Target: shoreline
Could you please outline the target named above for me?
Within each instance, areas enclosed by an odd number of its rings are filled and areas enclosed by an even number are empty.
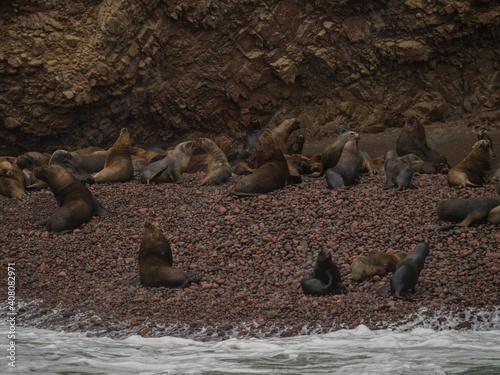
[[[384,328],[383,324],[399,324],[422,310],[464,313],[471,310],[499,312],[500,234],[497,227],[488,223],[441,232],[437,228],[441,225],[435,213],[436,203],[443,198],[494,195],[493,187],[458,189],[448,188],[444,175],[415,175],[416,188],[401,192],[383,189],[384,175],[363,176],[359,184],[350,189],[338,192],[327,189],[324,179],[304,178],[303,182],[259,197],[239,198],[227,194],[228,188],[240,177],[232,175],[230,184],[216,187],[199,187],[197,182],[201,174],[186,174],[181,184],[144,185],[137,182],[91,185],[90,189],[106,209],[129,213],[112,219],[96,217],[72,233],[60,235],[52,234],[33,226],[34,222],[49,215],[56,206],[52,193],[45,191],[31,192],[24,200],[16,201],[1,197],[3,208],[0,218],[5,225],[2,235],[4,262],[16,261],[18,301],[44,301],[39,304],[26,303],[18,316],[19,327],[30,325],[56,309],[59,315],[39,327],[94,332],[112,337],[127,332],[147,337],[167,335],[187,337],[196,332],[204,332],[198,340],[225,339],[237,328],[241,337],[254,335],[265,330],[271,335],[283,337],[299,335],[307,324],[327,331],[364,325],[372,329]],[[380,251],[388,252],[410,251],[420,241],[429,242],[430,252],[411,301],[379,297],[374,290],[388,283],[390,275],[356,283],[350,277],[350,265],[355,256]],[[199,270],[203,281],[183,289],[149,288],[125,284],[127,280],[137,277],[137,255],[145,221],[150,221],[161,229],[171,244],[175,267],[184,271]],[[312,268],[318,252],[323,249],[331,251],[349,293],[342,295],[304,296],[299,286],[303,274]],[[465,323],[459,329],[470,329],[472,325]],[[176,324],[183,329],[170,330]]]

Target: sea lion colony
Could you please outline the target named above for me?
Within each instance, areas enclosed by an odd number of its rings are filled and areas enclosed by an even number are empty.
[[[283,188],[286,184],[300,183],[302,177],[317,178],[323,176],[326,180],[325,188],[344,189],[356,185],[360,173],[386,173],[385,188],[410,189],[413,173],[445,173],[459,167],[462,173],[449,182],[450,186],[480,186],[491,181],[498,187],[499,171],[490,171],[494,158],[492,140],[481,132],[471,152],[461,163],[450,169],[445,156],[428,146],[423,127],[413,116],[406,121],[396,145],[398,150],[389,150],[382,156],[372,157],[358,148],[359,134],[349,130],[345,124],[338,125],[339,136],[318,155],[301,155],[304,139],[301,134],[286,146],[291,134],[301,128],[298,119],[287,119],[273,129],[265,129],[255,122],[250,123],[243,143],[221,137],[212,139],[200,138],[182,142],[171,149],[133,147],[127,130],[123,128],[117,140],[109,151],[100,149],[58,150],[52,154],[31,152],[15,157],[3,157],[0,172],[0,191],[7,197],[22,198],[24,191],[50,186],[60,206],[51,217],[36,222],[47,226],[47,230],[58,232],[70,231],[91,219],[93,214],[111,214],[90,194],[84,184],[91,183],[128,181],[136,174],[142,183],[182,183],[182,173],[205,171],[199,185],[230,183],[231,174],[237,182],[228,188],[228,193],[238,196],[256,196]],[[455,201],[452,207],[441,201],[436,211],[440,219],[455,222],[459,226],[466,226],[478,221],[498,222],[500,202],[494,197],[481,207],[480,214],[470,208],[477,205],[464,199]],[[315,269],[304,276],[302,289],[308,294],[344,293],[348,290],[340,283],[340,275],[330,269],[321,273],[323,257],[334,268],[330,254],[319,253]],[[403,256],[389,255],[387,261],[375,271],[359,270],[355,272],[365,272],[364,277],[394,272]],[[71,193],[70,203],[60,197],[62,181],[78,193]],[[163,285],[183,287],[189,285],[189,276],[175,269],[182,281]],[[12,169],[16,170],[17,182],[16,188],[11,188]],[[71,206],[84,206],[83,212],[73,216],[78,209]],[[392,287],[393,292],[399,299],[403,292]],[[164,264],[173,273],[171,259]],[[154,231],[147,223],[145,236]],[[22,173],[24,184],[19,188],[19,177]],[[416,281],[412,279],[412,286],[405,289],[415,289]],[[289,155],[287,150],[295,150],[295,154]],[[151,282],[144,282],[149,286],[158,285]],[[142,272],[141,279],[148,279]],[[70,223],[70,218],[78,220]],[[420,167],[427,164],[426,170]],[[144,256],[143,249],[140,261]]]

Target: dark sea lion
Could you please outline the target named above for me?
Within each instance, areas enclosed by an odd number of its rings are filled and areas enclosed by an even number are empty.
[[[462,188],[468,186],[475,187],[482,186],[487,180],[488,174],[491,168],[493,158],[493,154],[491,144],[488,140],[483,139],[477,141],[473,146],[471,152],[460,162],[449,170],[447,177],[448,182],[450,186],[454,186]]]
[[[259,139],[257,147],[256,162],[257,168],[249,175],[244,176],[229,190],[230,194],[241,196],[250,196],[264,194],[284,187],[289,179],[290,175],[287,161],[283,153],[276,142],[270,130],[265,129]]]
[[[376,172],[375,166],[371,157],[368,153],[364,151],[358,150],[357,161],[358,165],[358,169],[360,173],[375,174]]]
[[[144,228],[145,228],[144,235],[139,250],[138,258],[139,272],[139,276],[141,284],[147,287],[158,287],[181,288],[187,287],[191,281],[198,283],[202,280],[196,272],[185,273],[173,267],[173,258],[169,242],[163,234],[157,227],[150,223],[146,222]]]
[[[447,199],[439,201],[437,207],[437,215],[440,220],[454,222],[455,224],[443,227],[442,230],[446,230],[456,227],[466,227],[473,223],[486,220],[493,209],[500,205],[500,197],[493,196],[495,197],[483,197],[463,198]],[[495,216],[495,214],[492,214],[492,221]]]
[[[0,161],[0,194],[1,194],[9,198],[18,199],[24,198],[26,194],[25,187],[25,178],[24,174],[20,168],[12,163],[5,159],[6,160]]]
[[[340,157],[337,164],[333,167],[327,170],[326,175],[327,187],[334,189],[338,189],[351,186],[357,183],[359,179],[358,156],[358,137],[347,141],[344,146]],[[342,176],[342,183],[341,185],[338,176]]]
[[[351,275],[353,280],[358,282],[376,275],[381,276],[385,275],[389,272],[394,272],[397,266],[408,254],[404,252],[393,254],[379,252],[379,253],[372,254],[365,256],[359,256],[355,258],[351,265]]]
[[[54,232],[66,232],[78,228],[84,223],[88,222],[94,214],[101,216],[115,216],[119,213],[110,212],[104,209],[98,200],[93,195],[90,190],[62,167],[58,165],[48,165],[36,168],[33,172],[37,178],[47,183],[58,203],[58,207],[50,217],[36,222],[35,225],[45,225],[47,230]]]
[[[302,154],[305,141],[305,136],[303,135],[297,135],[291,142],[287,144],[287,150],[288,155],[298,154]]]
[[[342,284],[340,272],[337,266],[332,261],[332,257],[331,253],[325,250],[319,251],[319,253],[313,270],[307,272],[301,280],[301,287],[305,295],[322,295],[334,293],[335,294],[339,294],[347,292],[347,288]]]
[[[390,290],[394,297],[400,299],[404,298],[403,295],[409,290],[415,293],[415,289],[420,273],[424,266],[425,260],[429,252],[428,246],[424,243],[417,244],[412,253],[398,264],[390,282]]]
[[[397,156],[395,150],[388,150],[385,155],[384,169],[386,177],[386,181],[384,187],[386,189],[394,188],[395,187],[400,190],[409,188],[410,186],[414,171],[410,164],[404,162],[399,158]]]
[[[321,159],[322,169],[321,175],[324,175],[328,169],[334,167],[338,162],[342,154],[345,144],[350,140],[359,139],[359,134],[355,132],[351,131],[345,131],[337,137],[334,142],[325,147],[321,155]]]
[[[232,172],[226,156],[216,144],[215,142],[207,138],[199,138],[193,141],[193,145],[201,150],[206,158],[207,158],[205,174],[199,181],[199,185],[219,185],[229,181]]]
[[[182,175],[187,169],[193,156],[194,146],[193,141],[185,141],[176,145],[172,152],[171,152],[164,158],[147,166],[141,170],[141,175],[150,170],[156,172],[149,177],[149,181],[162,182],[171,182],[178,183],[182,181]]]
[[[126,182],[132,180],[134,173],[134,168],[131,155],[131,142],[129,133],[126,128],[122,128],[119,136],[109,151],[104,168],[98,172],[91,175],[95,183],[112,182]]]

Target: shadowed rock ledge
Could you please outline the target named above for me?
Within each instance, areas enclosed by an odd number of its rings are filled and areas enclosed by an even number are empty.
[[[499,118],[500,60],[500,5],[494,1],[409,0],[399,1],[348,0],[332,1],[243,1],[239,0],[205,1],[111,0],[95,1],[0,1],[0,147],[11,145],[32,149],[41,143],[47,149],[110,145],[122,127],[128,127],[136,143],[177,141],[190,133],[240,135],[251,117],[265,125],[274,124],[287,117],[298,117],[302,122],[302,132],[310,141],[333,136],[337,122],[346,121],[355,130],[368,132],[401,125],[402,119],[410,112],[427,122],[462,120],[473,126],[495,125]]]

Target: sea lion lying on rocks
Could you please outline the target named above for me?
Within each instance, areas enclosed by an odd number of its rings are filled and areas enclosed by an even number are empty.
[[[440,228],[442,231],[456,227],[466,227],[473,223],[487,220],[496,224],[497,210],[490,215],[491,211],[500,206],[500,197],[488,197],[461,198],[449,199],[442,200],[438,202],[437,211],[437,215],[440,220],[453,222],[454,224]]]
[[[25,176],[21,169],[7,160],[7,159],[0,161],[0,194],[1,194],[9,198],[18,199],[24,198],[26,194],[25,187]]]
[[[484,182],[487,182],[488,174],[491,168],[493,157],[493,153],[490,141],[485,139],[482,139],[475,142],[470,153],[460,162],[449,170],[447,177],[448,182],[450,186],[454,186],[462,188],[468,186],[475,187],[482,186]]]
[[[176,145],[174,149],[166,156],[162,159],[148,165],[141,169],[140,174],[141,182],[145,181],[150,182],[171,182],[178,183],[182,181],[182,176],[187,169],[193,156],[194,146],[193,141],[185,141]]]
[[[200,179],[199,184],[202,185],[218,185],[228,182],[231,176],[231,169],[226,156],[216,144],[215,142],[207,138],[199,138],[192,142],[195,148],[199,148],[203,153],[207,160],[207,165],[204,176]]]
[[[185,273],[173,267],[173,258],[169,242],[163,234],[157,227],[150,223],[146,222],[144,228],[144,235],[139,250],[138,259],[140,283],[147,287],[158,287],[181,288],[187,287],[192,282],[199,283],[202,279],[196,271]]]
[[[355,258],[351,265],[351,276],[353,280],[359,282],[365,279],[375,276],[375,275],[382,276],[390,272],[394,272],[397,266],[408,254],[404,252],[393,254],[379,252],[379,253],[372,254],[365,256],[359,256]]]
[[[93,195],[90,190],[62,167],[58,165],[48,165],[36,168],[33,172],[37,178],[47,183],[55,197],[59,206],[50,217],[37,221],[34,225],[44,225],[48,231],[55,232],[66,232],[74,230],[90,220],[94,214],[101,216],[115,216],[120,214],[105,210],[101,204]]]
[[[335,294],[339,294],[347,292],[347,288],[342,284],[340,272],[337,266],[332,261],[332,257],[331,253],[325,250],[319,252],[314,269],[307,272],[301,280],[301,287],[305,295],[322,295],[334,293]]]

